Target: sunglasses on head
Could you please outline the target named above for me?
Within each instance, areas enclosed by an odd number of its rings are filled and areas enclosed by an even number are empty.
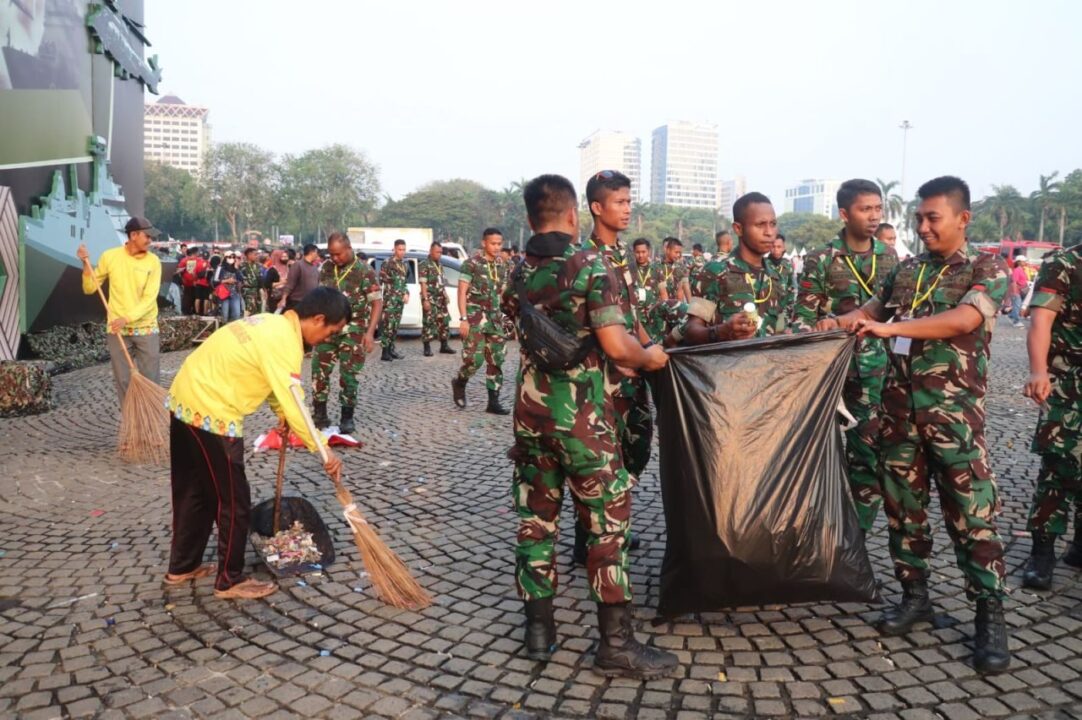
[[[616,172],[611,170],[602,170],[595,175],[595,179],[602,180],[609,180],[615,177]]]

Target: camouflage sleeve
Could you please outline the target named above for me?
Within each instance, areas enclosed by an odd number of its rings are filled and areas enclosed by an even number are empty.
[[[717,307],[716,302],[700,297],[694,297],[687,305],[686,315],[691,316],[698,317],[708,324],[713,324]]]
[[[791,325],[792,329],[797,332],[805,332],[814,330],[816,323],[829,312],[830,302],[826,294],[825,281],[825,264],[820,257],[810,258],[805,265],[805,271],[799,283],[797,297]]]
[[[693,295],[711,301],[716,304],[721,294],[722,278],[726,270],[726,264],[720,260],[715,260],[707,264],[698,275],[696,286],[693,290]]]
[[[1071,275],[1070,268],[1061,254],[1057,253],[1045,259],[1040,268],[1034,282],[1034,288],[1030,306],[1044,308],[1057,313],[1061,312],[1069,295],[1071,283]]]
[[[586,310],[590,326],[595,329],[612,325],[623,325],[625,321],[617,282],[603,256],[599,254],[592,263],[584,265],[580,272],[587,273],[586,288]],[[576,281],[574,286],[579,287],[580,283]]]
[[[375,272],[370,268],[368,268],[365,281],[366,297],[371,301],[383,299],[382,287],[377,279]]]
[[[323,286],[334,287],[333,268],[332,270],[333,262],[328,260],[323,263],[320,268],[319,280],[319,284]]]
[[[998,256],[983,253],[974,262],[973,274],[970,288],[960,301],[959,305],[970,305],[976,308],[987,322],[994,322],[1000,308],[1007,295],[1009,286],[1009,274],[1005,261]]]
[[[517,317],[519,304],[516,289],[512,283],[508,283],[503,292],[501,297],[500,308],[505,315],[513,320]]]
[[[476,273],[476,266],[472,258],[471,258],[462,264],[460,271],[459,281],[462,282],[473,283],[473,279]]]
[[[384,261],[380,268],[379,275],[379,281],[381,285],[391,284],[393,282],[393,278],[391,277],[389,269],[390,265],[390,261]]]

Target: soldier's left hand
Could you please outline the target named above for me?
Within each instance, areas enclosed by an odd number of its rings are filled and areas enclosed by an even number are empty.
[[[819,332],[834,330],[839,328],[840,324],[836,318],[823,318],[816,323],[815,330]]]
[[[374,350],[375,344],[375,340],[373,336],[369,334],[365,334],[363,340],[363,349],[366,354],[370,353]]]
[[[1023,391],[1023,395],[1032,399],[1039,405],[1043,404],[1050,394],[1051,390],[1050,378],[1048,372],[1040,373],[1035,372],[1030,375],[1029,380],[1025,386]]]
[[[852,333],[855,333],[858,337],[863,338],[869,335],[881,338],[887,338],[893,335],[893,328],[891,324],[879,322],[864,318],[855,321],[848,330]]]

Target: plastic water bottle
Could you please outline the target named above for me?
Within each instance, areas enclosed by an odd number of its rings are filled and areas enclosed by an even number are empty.
[[[760,315],[758,314],[756,306],[754,302],[747,302],[743,307],[744,312],[755,325],[757,332],[760,328],[763,321]]]

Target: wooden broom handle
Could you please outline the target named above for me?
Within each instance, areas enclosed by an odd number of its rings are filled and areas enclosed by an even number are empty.
[[[294,380],[290,385],[290,390],[301,414],[304,420],[308,431],[316,445],[319,453],[324,464],[326,464],[329,458],[323,440],[322,434],[318,431],[304,402],[299,381]]]
[[[279,433],[280,443],[280,448],[276,478],[273,524],[273,532],[276,536],[280,529],[280,516],[284,477],[284,472],[286,461],[286,455],[289,433],[288,429],[285,433]]]
[[[88,259],[84,259],[83,263],[85,267],[89,271],[94,283],[97,293],[101,300],[106,311],[106,322],[107,334],[112,334],[108,324],[108,317],[109,309],[107,299],[104,294],[93,267]],[[135,365],[125,343],[118,334],[117,339],[130,369],[134,369]]]

